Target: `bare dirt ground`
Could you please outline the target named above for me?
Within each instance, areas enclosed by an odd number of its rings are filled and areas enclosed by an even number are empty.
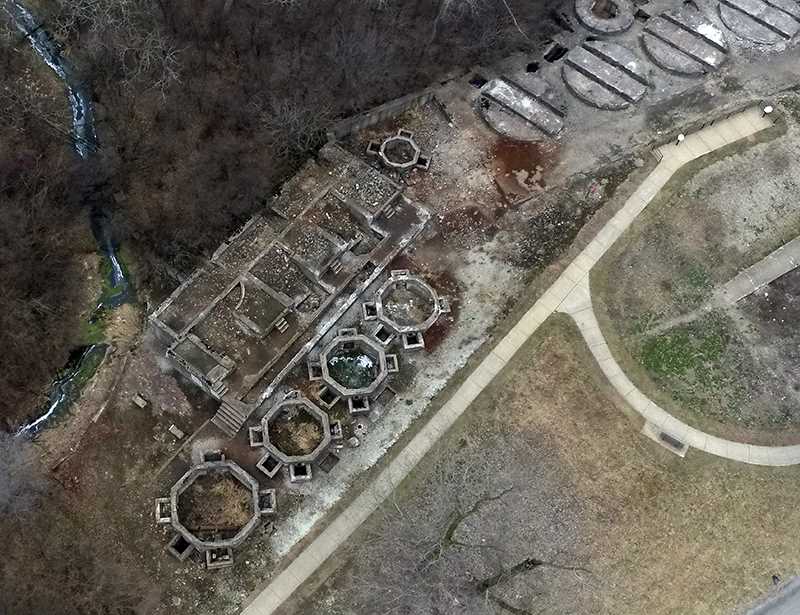
[[[731,613],[738,603],[750,601],[770,587],[772,574],[788,575],[797,572],[800,562],[792,528],[797,522],[798,468],[770,469],[731,463],[693,451],[682,460],[636,434],[638,419],[624,415],[572,325],[558,317],[517,353],[514,360],[438,446],[440,454],[424,460],[380,514],[376,514],[360,532],[361,545],[317,593],[293,612],[351,615],[375,612],[380,592],[407,592],[394,612],[419,614],[435,612],[398,572],[393,562],[401,559],[409,571],[424,564],[431,583],[462,601],[437,613],[646,613],[655,615],[688,612],[705,615]],[[488,595],[473,590],[478,582],[531,557],[541,562],[493,586]],[[426,540],[402,540],[393,528],[404,517],[432,529]],[[449,533],[451,518],[477,501],[484,502]],[[470,468],[467,493],[452,478],[452,468]],[[430,564],[429,547],[443,544],[442,569]],[[391,562],[385,558],[387,543],[393,546]],[[504,611],[498,600],[512,607]]]
[[[793,204],[800,185],[800,176],[795,165],[800,139],[793,111],[796,99],[789,94],[784,100],[789,123],[785,135],[776,130],[762,138],[763,142],[731,147],[680,172],[608,254],[591,277],[599,316],[626,369],[665,408],[697,427],[734,438],[773,444],[791,441],[800,433],[800,397],[796,389],[796,355],[788,350],[796,333],[767,326],[778,314],[764,306],[747,308],[748,300],[730,308],[705,313],[689,322],[675,323],[676,317],[691,312],[709,299],[714,289],[800,233],[800,212]],[[785,303],[790,300],[793,286],[790,282],[782,287]]]

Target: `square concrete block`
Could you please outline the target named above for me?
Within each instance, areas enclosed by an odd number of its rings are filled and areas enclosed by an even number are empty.
[[[288,465],[289,471],[289,479],[292,483],[312,481],[312,468],[310,464],[306,463],[297,463]]]
[[[624,373],[621,369],[615,373],[606,373],[607,377],[616,390],[624,397],[630,393],[635,387],[635,386]]]
[[[577,267],[573,262],[564,269],[562,275],[573,282],[577,283],[583,279],[586,275],[586,272]]]
[[[800,446],[796,445],[790,446],[781,446],[773,448],[771,455],[773,465],[778,465],[782,466],[793,465],[800,463]]]
[[[607,344],[603,343],[593,347],[590,349],[593,355],[598,362],[599,363],[603,362],[604,360],[613,359]]]
[[[758,126],[744,114],[740,114],[731,118],[733,128],[744,138],[759,132],[762,128]]]
[[[709,148],[709,150],[715,150],[725,146],[727,143],[723,137],[719,133],[713,125],[702,130],[698,135]]]
[[[592,257],[584,250],[576,256],[572,263],[580,272],[584,275],[588,274],[595,265],[598,259]]]
[[[749,459],[749,452],[750,444],[728,441],[726,449],[728,458],[738,461],[745,462]]]
[[[472,378],[477,385],[483,388],[487,387],[494,379],[497,373],[487,368],[480,364],[473,372],[470,377]]]
[[[744,137],[739,131],[735,129],[732,123],[729,120],[725,120],[718,123],[716,126],[718,134],[729,144],[731,144],[738,141]]]
[[[256,598],[242,611],[242,615],[265,615],[270,614],[277,610],[282,604],[284,600],[279,598],[277,594],[275,594],[270,585],[262,589]]]
[[[712,436],[708,436],[705,445],[705,452],[721,457],[726,458],[728,453],[727,441],[723,439]]]
[[[176,533],[169,542],[166,548],[168,553],[180,561],[184,561],[195,551],[195,547],[180,534]]]
[[[606,343],[605,339],[599,327],[595,324],[595,325],[581,330],[586,343],[590,349],[603,344]]]
[[[544,309],[535,306],[528,310],[518,323],[520,330],[524,335],[529,336],[533,334],[543,323],[546,319],[548,315]]]
[[[233,553],[232,549],[228,548],[222,549],[215,549],[204,552],[205,558],[206,568],[210,570],[224,568],[233,566],[234,562]]]
[[[750,445],[749,450],[749,463],[759,465],[771,465],[780,459],[775,454],[774,449],[770,447]]]
[[[604,253],[615,243],[619,236],[619,235],[615,228],[608,225],[606,225],[598,232],[593,241],[599,243],[603,248]],[[644,199],[644,196],[638,195],[644,200],[650,200],[648,199]]]
[[[500,357],[506,362],[510,361],[522,345],[525,340],[517,338],[511,338],[506,335],[492,351]]]
[[[688,149],[693,159],[699,158],[711,151],[711,148],[696,134],[689,135],[683,143],[679,147]]]
[[[641,414],[641,411],[645,409],[650,400],[640,391],[635,386],[630,392],[624,395],[625,400],[630,404],[632,408]]]
[[[590,306],[582,310],[570,312],[571,316],[583,334],[584,338],[587,338],[589,334],[599,334],[602,339],[602,337],[597,320]]]
[[[157,498],[155,501],[155,512],[156,524],[163,525],[171,523],[171,519],[172,507],[170,498]]]
[[[685,438],[688,445],[699,450],[705,451],[706,445],[708,438],[707,434],[691,427],[687,432]]]
[[[607,247],[596,240],[592,239],[583,250],[583,254],[587,255],[587,258],[596,263],[600,260],[607,250]]]
[[[659,168],[673,175],[684,163],[682,160],[674,157],[670,154],[664,156],[661,161],[656,168]]]

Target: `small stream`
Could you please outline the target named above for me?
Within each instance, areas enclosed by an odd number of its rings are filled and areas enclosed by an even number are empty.
[[[37,418],[19,427],[16,433],[20,435],[24,434],[31,437],[47,426],[55,419],[74,401],[79,397],[82,388],[91,377],[102,362],[108,349],[108,344],[94,344],[75,349],[62,372],[51,385],[48,395],[48,405]]]
[[[72,117],[71,139],[76,152],[86,164],[91,164],[92,157],[98,147],[91,95],[88,85],[81,81],[69,60],[62,55],[62,45],[49,34],[31,12],[22,3],[12,0],[4,0],[3,8],[19,31],[25,36],[38,56],[49,66],[64,83]],[[50,424],[65,411],[79,395],[82,388],[92,376],[104,358],[108,348],[108,344],[94,344],[74,349],[67,364],[53,382],[48,395],[48,405],[40,410],[38,417],[20,426],[15,433],[32,436]],[[94,206],[90,213],[91,228],[100,252],[108,259],[110,292],[104,292],[89,321],[100,319],[105,312],[133,300],[133,289],[119,256],[117,243],[113,240],[109,216],[101,207]]]
[[[72,115],[72,137],[75,148],[81,158],[87,159],[96,151],[97,145],[91,96],[85,84],[80,81],[72,65],[62,54],[62,45],[49,34],[28,9],[18,2],[6,0],[4,8],[17,28],[28,40],[35,52],[58,76],[65,84]]]

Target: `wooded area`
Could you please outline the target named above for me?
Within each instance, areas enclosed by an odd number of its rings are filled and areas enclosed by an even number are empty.
[[[0,288],[0,346],[3,350],[0,375],[0,432],[4,422],[13,423],[23,419],[39,403],[43,403],[43,388],[64,364],[75,341],[79,313],[82,309],[80,293],[85,272],[81,270],[77,255],[93,248],[81,197],[87,178],[82,177],[76,161],[63,143],[68,126],[58,126],[69,116],[51,117],[53,112],[25,88],[6,86],[0,90],[0,197]],[[22,63],[11,39],[1,38],[0,43],[0,74],[11,75],[30,63]],[[14,79],[8,86],[18,86],[20,82]],[[61,101],[65,111],[67,101]]]
[[[134,257],[141,296],[159,299],[201,263],[225,237],[246,221],[321,142],[330,122],[464,71],[478,61],[486,64],[517,49],[536,49],[557,27],[549,13],[562,1],[478,0],[407,1],[383,0],[219,0],[163,2],[144,0],[53,0],[43,3],[45,27],[65,44],[65,52],[93,88],[100,150],[89,173],[70,157],[66,137],[36,113],[21,113],[6,89],[3,112],[15,122],[3,126],[0,178],[3,216],[2,280],[5,286],[2,334],[7,354],[0,387],[7,392],[0,409],[3,416],[25,416],[65,358],[75,336],[63,317],[77,313],[75,248],[87,234],[86,200],[101,199],[112,213],[116,236]],[[11,58],[12,50],[34,53],[12,36],[4,53]]]

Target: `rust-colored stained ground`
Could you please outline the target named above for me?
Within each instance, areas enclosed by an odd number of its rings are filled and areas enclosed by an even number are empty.
[[[505,199],[509,203],[513,203],[531,193],[546,187],[545,174],[556,164],[557,152],[557,145],[553,143],[539,142],[520,142],[500,137],[491,148],[489,163],[496,182]]]

